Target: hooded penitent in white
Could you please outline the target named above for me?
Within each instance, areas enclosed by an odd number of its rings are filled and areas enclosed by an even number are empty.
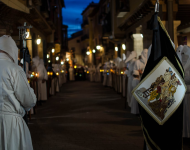
[[[134,114],[139,114],[139,109],[137,100],[135,99],[133,95],[132,94],[131,103],[131,113]],[[134,89],[138,84],[140,80],[138,77],[134,77],[132,81],[132,89]],[[133,70],[133,75],[138,75],[139,77],[139,71],[137,70]]]
[[[134,70],[141,70],[143,73],[147,62],[148,56],[148,49],[144,49],[141,54],[141,58],[136,61],[134,67],[133,71]]]
[[[92,67],[92,70],[91,71],[93,72],[92,76],[92,80],[94,83],[96,76],[96,68],[94,64]]]
[[[93,82],[95,81],[95,77],[96,69],[94,65],[92,65],[89,69],[90,81]]]
[[[0,150],[33,150],[31,138],[29,130],[25,122],[22,117],[25,115],[26,111],[28,111],[35,105],[36,101],[36,97],[33,91],[30,87],[27,80],[26,75],[23,70],[18,64],[18,49],[13,39],[9,36],[2,36],[0,39],[0,49],[8,54],[0,53],[0,91],[4,91],[0,93]],[[13,63],[12,58],[14,61]]]
[[[131,96],[132,88],[132,82],[133,78],[132,73],[133,73],[134,65],[136,60],[137,54],[135,51],[132,51],[128,58],[126,59],[125,63],[129,63],[128,68],[127,77],[128,75],[128,79],[127,94],[127,101],[129,106],[131,106],[131,98],[132,94]]]
[[[43,80],[48,80],[48,77],[46,69],[44,65],[44,64],[43,60],[38,57],[40,56],[37,56],[32,59],[33,65],[33,70],[38,73],[38,77],[37,75],[38,81],[38,100],[42,100],[43,101],[47,100],[47,93],[46,82],[42,83]]]
[[[69,72],[70,81],[74,81],[75,79],[74,74],[74,70],[70,65]]]
[[[48,80],[48,77],[46,69],[44,65],[44,61],[41,59],[40,58],[39,65],[37,68],[39,74],[38,79],[38,92],[39,90],[38,95],[39,100],[45,101],[46,99],[47,101],[47,90],[46,81],[43,83],[42,82],[43,80]]]
[[[187,89],[184,99],[184,107],[183,112],[184,110],[183,117],[183,137],[190,138],[190,47],[189,47],[185,45],[184,46],[181,53],[182,63],[185,71],[185,75],[184,79],[187,87]]]
[[[9,54],[9,56],[13,59],[15,64],[18,64],[18,48],[16,44],[12,38],[11,36],[7,35],[2,35],[4,36],[0,37],[0,50],[4,51]]]
[[[127,66],[125,65],[126,55],[124,54],[122,54],[122,59],[119,64],[120,71],[121,70],[125,67]]]
[[[101,75],[100,68],[102,65],[100,62],[96,69],[96,73],[97,77],[96,78],[96,82],[101,82]]]
[[[61,64],[57,64],[57,71],[59,74],[59,86],[61,87],[63,83],[63,74],[61,73],[61,69],[62,65]]]
[[[60,88],[59,90],[59,82],[60,73],[60,69],[58,64],[52,64],[53,68],[53,70],[55,73],[59,73],[59,76],[58,74],[56,78],[54,78],[55,89],[57,93],[58,91],[59,93]]]
[[[104,69],[103,76],[104,77],[103,80],[103,85],[106,86],[108,81],[106,80],[108,80],[107,75],[107,70],[108,70],[110,66],[109,67],[109,62],[105,62],[103,68]]]
[[[180,60],[181,61],[182,61],[181,54],[182,50],[184,46],[182,45],[181,45],[177,48],[176,53],[178,56]]]

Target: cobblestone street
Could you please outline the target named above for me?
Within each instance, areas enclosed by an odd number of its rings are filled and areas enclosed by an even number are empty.
[[[93,83],[86,81],[82,81],[80,82],[70,82],[63,85],[60,92],[53,96],[45,103],[41,106],[37,106],[37,114],[32,116],[32,120],[30,121],[29,126],[31,133],[33,142],[34,150],[143,150],[143,137],[140,124],[140,121],[137,116],[130,114],[130,108],[124,109],[125,99],[121,97],[121,95],[116,93],[113,89],[107,87],[103,87],[101,83]],[[188,150],[189,148],[186,144],[186,148],[184,145],[184,150]]]

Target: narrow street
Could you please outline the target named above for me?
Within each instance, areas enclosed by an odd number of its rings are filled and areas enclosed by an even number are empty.
[[[99,83],[93,83],[86,81],[82,81],[80,82],[70,82],[63,85],[60,92],[53,96],[45,103],[37,108],[37,114],[32,116],[32,120],[30,121],[29,126],[33,142],[34,150],[118,150],[142,150],[143,146],[143,137],[140,124],[138,117],[130,113],[130,108],[124,109],[124,103],[125,99],[123,98],[112,89],[108,87],[103,87],[103,85]]]

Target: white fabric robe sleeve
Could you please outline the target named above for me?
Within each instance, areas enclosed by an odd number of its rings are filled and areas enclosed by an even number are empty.
[[[12,78],[13,87],[15,95],[17,99],[24,108],[27,112],[28,111],[33,107],[35,106],[36,102],[36,95],[34,93],[33,89],[31,88],[30,87],[24,71],[20,69],[21,70],[16,71],[14,75],[14,79]]]

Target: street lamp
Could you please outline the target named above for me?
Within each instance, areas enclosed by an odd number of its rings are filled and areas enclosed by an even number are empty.
[[[63,63],[65,62],[61,61],[61,65],[65,64]]]
[[[49,54],[47,54],[47,58],[49,58]]]
[[[93,49],[93,53],[97,52],[95,51],[97,50]]]
[[[56,58],[57,62],[59,59],[58,55]]]
[[[52,47],[52,53],[56,52],[55,51],[54,47],[53,49]]]
[[[101,46],[99,45],[97,45],[96,48],[98,50],[100,50]]]
[[[124,44],[122,44],[122,49],[125,50],[126,50],[126,45]]]
[[[29,38],[29,32],[26,32],[26,38]]]
[[[69,61],[69,58],[66,58],[67,61]]]
[[[85,53],[88,55],[91,53],[88,51]]]
[[[48,60],[48,64],[49,63],[52,61]]]
[[[115,51],[118,51],[118,47],[115,47]]]
[[[41,39],[38,34],[37,44],[38,46],[41,42]]]

